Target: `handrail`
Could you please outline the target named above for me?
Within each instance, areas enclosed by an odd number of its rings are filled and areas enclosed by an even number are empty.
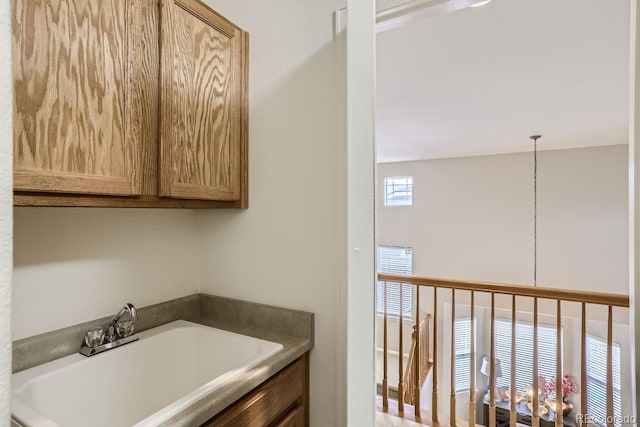
[[[417,390],[421,388],[425,381],[429,371],[429,356],[428,352],[429,334],[429,322],[432,316],[429,313],[420,323],[416,334],[416,324],[413,325],[412,340],[410,349],[404,374],[405,390],[405,404],[415,405],[416,386],[415,381],[416,377],[415,372],[417,364],[418,368],[418,383]],[[418,363],[414,362],[418,353]],[[418,344],[420,347],[419,351],[415,351]],[[419,335],[419,339],[415,338]]]
[[[415,349],[416,345],[415,330],[415,324],[414,326],[414,332],[412,332],[412,338],[411,345],[407,359],[407,363],[403,377],[403,380],[406,385],[404,392],[404,402],[410,405],[414,404],[414,383],[415,357]]]
[[[381,281],[450,289],[476,291],[518,296],[567,301],[622,307],[630,307],[629,295],[605,293],[589,291],[582,291],[543,287],[536,287],[528,285],[507,284],[434,278],[382,273],[378,273],[378,280]]]

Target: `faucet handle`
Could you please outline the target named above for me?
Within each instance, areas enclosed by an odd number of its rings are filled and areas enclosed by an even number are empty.
[[[120,320],[116,326],[116,330],[118,337],[123,338],[133,335],[135,327],[135,322],[132,318],[131,320]]]
[[[93,348],[97,347],[103,344],[105,336],[103,329],[98,327],[88,330],[84,338],[85,345],[89,347]]]

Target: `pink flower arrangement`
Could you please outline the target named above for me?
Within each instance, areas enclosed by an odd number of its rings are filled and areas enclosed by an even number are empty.
[[[575,382],[575,378],[570,375],[564,375],[562,382],[562,394],[563,400],[567,398],[570,394],[579,392],[579,385]],[[553,378],[548,381],[544,381],[544,391],[548,394],[555,392],[556,388],[556,380],[557,379]]]

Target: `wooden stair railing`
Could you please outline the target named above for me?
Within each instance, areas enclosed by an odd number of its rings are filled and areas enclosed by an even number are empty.
[[[428,348],[429,340],[429,322],[432,315],[428,314],[420,323],[419,328],[416,328],[416,324],[413,325],[412,340],[404,375],[405,391],[404,400],[406,404],[415,405],[416,389],[418,392],[423,386],[431,367]],[[416,388],[416,366],[419,366],[419,374],[417,377],[418,380]],[[418,350],[418,344],[420,347]]]
[[[462,291],[470,293],[471,330],[469,411],[469,426],[475,426],[475,362],[475,297],[478,292],[489,294],[491,298],[490,311],[490,324],[489,427],[496,427],[496,412],[495,399],[496,381],[495,328],[495,295],[511,295],[511,372],[506,374],[510,379],[511,388],[515,388],[516,346],[515,337],[516,315],[516,302],[519,297],[533,298],[533,375],[531,379],[533,397],[532,426],[539,427],[538,397],[538,304],[539,300],[556,300],[556,350],[557,354],[556,373],[555,408],[562,408],[562,343],[561,338],[562,302],[580,302],[582,323],[581,338],[581,414],[580,420],[586,420],[587,397],[586,365],[587,305],[600,305],[608,308],[607,329],[607,358],[606,412],[607,420],[613,421],[606,426],[613,427],[614,414],[613,369],[612,351],[613,345],[613,307],[629,308],[629,296],[625,295],[540,287],[442,279],[379,273],[377,279],[383,283],[384,294],[382,411],[388,412],[389,406],[388,379],[388,339],[387,284],[399,285],[401,302],[403,285],[414,285],[416,290],[416,316],[407,366],[403,373],[402,309],[399,314],[399,371],[397,415],[404,418],[405,403],[412,405],[415,413],[414,420],[421,423],[420,391],[430,368],[432,373],[431,425],[440,425],[438,411],[438,344],[446,344],[443,337],[438,337],[438,290],[451,290],[451,333],[449,369],[451,374],[448,424],[456,426],[455,323],[456,294]],[[429,314],[424,320],[420,320],[420,287],[429,287],[433,289],[433,318]],[[516,424],[515,399],[511,399],[511,426]],[[562,410],[555,417],[555,427],[563,427]],[[429,334],[429,323],[433,323],[433,338]],[[431,340],[433,345],[429,362],[429,344]]]

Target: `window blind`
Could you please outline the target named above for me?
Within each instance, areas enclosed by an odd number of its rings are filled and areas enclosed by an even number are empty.
[[[470,379],[471,325],[471,318],[461,318],[455,320],[455,379],[456,391],[459,392],[470,390]]]
[[[413,177],[390,177],[384,179],[385,187],[385,206],[412,206],[412,195]]]
[[[412,248],[404,247],[378,246],[376,251],[377,271],[382,273],[412,275]],[[413,315],[413,304],[414,298],[412,285],[402,285],[402,304],[400,301],[400,284],[397,283],[387,282],[387,314],[395,317],[399,317],[401,304],[403,317],[411,318]],[[378,314],[384,314],[384,283],[380,281],[377,282],[376,303],[376,310]]]
[[[533,324],[516,322],[516,390],[523,393],[525,389],[533,384]],[[549,380],[556,377],[556,328],[538,324],[538,374]],[[496,379],[496,386],[510,388],[511,382],[511,321],[495,320],[495,356],[500,360],[503,376]]]
[[[606,395],[607,381],[607,346],[606,341],[589,335],[588,334],[586,342],[587,362],[587,413],[595,421],[605,425],[607,410],[607,399]],[[621,409],[620,346],[614,343],[612,351],[613,388],[614,396],[614,426],[620,426]]]

